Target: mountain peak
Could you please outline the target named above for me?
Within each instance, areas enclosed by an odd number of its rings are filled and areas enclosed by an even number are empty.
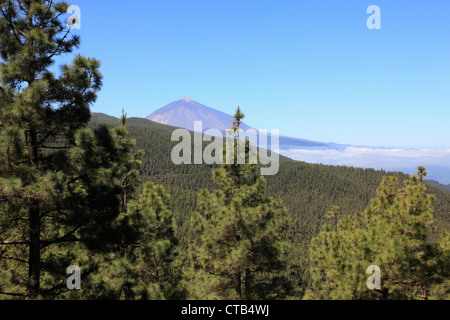
[[[189,130],[194,130],[194,121],[202,121],[203,127],[204,130],[212,128],[222,130],[230,129],[232,127],[234,119],[232,116],[218,110],[206,106],[186,96],[183,99],[175,101],[157,110],[148,116],[147,119],[152,121],[177,127],[185,128]],[[244,131],[251,128],[244,123],[240,126]]]

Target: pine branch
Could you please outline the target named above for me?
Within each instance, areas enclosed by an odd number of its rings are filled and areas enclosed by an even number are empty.
[[[47,8],[46,12],[44,16],[45,17],[47,17],[53,4],[53,0],[50,0],[47,6]],[[44,21],[46,21],[45,26],[46,26],[49,20],[50,19],[47,19],[43,18],[41,22],[39,23],[37,27],[40,28],[44,25]]]
[[[48,132],[47,133],[44,137],[39,140],[37,144],[40,145],[42,145],[50,136],[56,132],[58,128],[54,128]]]
[[[72,238],[59,238],[54,240],[44,241],[41,242],[41,249],[45,248],[53,244],[58,244],[76,242],[82,242],[87,240],[85,239],[74,238],[76,237]]]
[[[41,294],[44,296],[48,297],[52,296],[56,296],[58,293],[67,288],[66,286],[66,282],[64,280],[63,282],[56,285],[48,289],[42,290],[41,289]]]
[[[0,241],[0,245],[28,245],[31,243],[28,241],[23,241],[19,240],[17,241]]]
[[[0,259],[3,259],[16,261],[25,263],[29,263],[29,261],[27,260],[20,259],[12,257],[4,256],[0,256]]]
[[[23,7],[22,2],[21,0],[18,0],[19,6],[21,10],[25,13],[25,16],[27,14],[27,10]]]
[[[53,147],[55,146],[50,147],[50,146],[41,145],[40,148],[48,149],[53,150],[69,149],[71,148],[70,146],[58,147]]]
[[[3,11],[3,7],[1,10],[4,16],[8,18],[8,21],[17,40],[22,46],[23,44],[19,37],[17,33],[18,31],[25,39],[26,37],[26,36],[22,31],[17,29],[16,25],[14,23],[10,14],[6,15],[7,14]],[[12,7],[12,4],[9,0],[9,6]]]
[[[1,11],[4,17],[7,18],[7,19],[11,26],[11,28],[15,37],[18,42],[22,44],[22,43],[15,30],[15,26],[14,25],[11,21],[8,14],[8,17],[6,14],[3,10],[3,9],[2,7]]]
[[[0,291],[0,295],[5,295],[19,297],[25,297],[26,295],[27,294],[12,293],[4,292]]]
[[[19,221],[24,220],[29,220],[29,217],[17,217],[15,218],[14,218],[10,220],[9,221],[8,223]],[[4,197],[7,199],[8,199],[8,197]]]
[[[50,55],[48,57],[48,59],[54,58],[52,57],[55,56],[58,52],[62,44],[67,36],[70,32],[71,29],[69,27],[66,33],[59,43],[58,43],[57,47],[54,52]]]
[[[73,235],[76,231],[80,229],[80,226],[78,226],[68,233],[62,237],[52,240],[45,241],[41,241],[41,248],[44,248],[49,246],[53,244],[61,243],[76,242],[82,241],[82,240],[75,237],[73,237]]]

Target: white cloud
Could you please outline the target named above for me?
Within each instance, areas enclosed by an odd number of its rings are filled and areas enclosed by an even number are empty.
[[[318,163],[334,165],[342,165],[358,167],[391,170],[405,170],[405,168],[416,168],[420,165],[431,167],[439,167],[448,169],[450,173],[450,148],[444,149],[408,149],[394,148],[388,149],[380,148],[358,147],[351,146],[341,150],[333,149],[296,149],[282,150],[280,153],[293,159],[313,163]]]

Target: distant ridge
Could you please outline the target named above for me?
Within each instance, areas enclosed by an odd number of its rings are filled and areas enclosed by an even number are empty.
[[[204,130],[215,128],[215,129],[224,130],[230,129],[234,120],[232,116],[218,110],[206,106],[186,96],[185,98],[172,102],[150,114],[146,119],[159,123],[187,129],[193,131],[194,129],[194,121],[202,121],[203,129]],[[240,127],[244,130],[252,129],[247,124],[243,123]]]
[[[427,178],[426,182],[439,188],[448,192],[450,192],[450,184],[442,184],[437,181],[433,180],[428,180]]]

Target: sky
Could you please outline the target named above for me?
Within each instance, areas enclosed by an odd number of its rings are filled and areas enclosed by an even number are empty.
[[[128,1],[106,0],[73,0],[72,4],[81,8],[81,29],[73,32],[81,36],[81,45],[77,53],[101,60],[104,85],[91,111],[119,116],[123,107],[129,116],[144,117],[171,102],[187,96],[203,104],[230,114],[240,105],[246,116],[245,122],[256,129],[280,129],[280,134],[312,140],[373,147],[443,149],[450,148],[450,0],[310,0],[306,1],[294,0],[144,0]],[[366,23],[370,15],[366,9],[371,5],[378,5],[381,11],[381,29],[369,30]]]

